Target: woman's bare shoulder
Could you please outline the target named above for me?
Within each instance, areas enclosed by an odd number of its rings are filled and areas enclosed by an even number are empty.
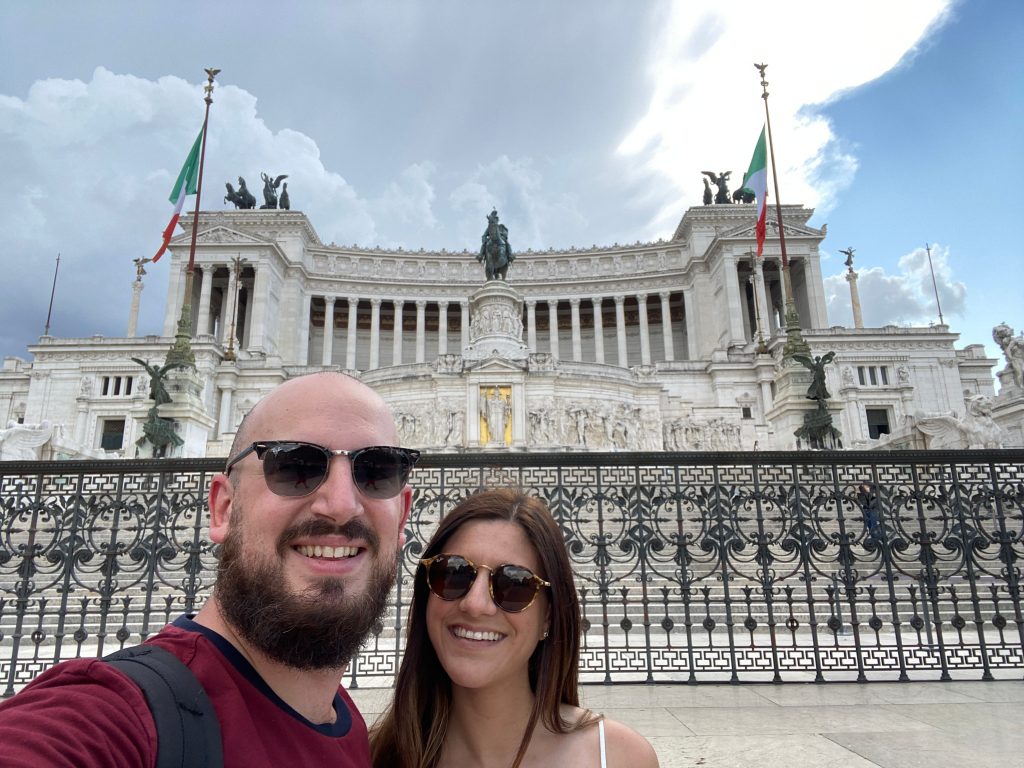
[[[628,766],[632,768],[659,768],[658,758],[651,744],[640,734],[631,728],[617,721],[605,718],[605,734],[609,768],[615,768],[619,766]]]

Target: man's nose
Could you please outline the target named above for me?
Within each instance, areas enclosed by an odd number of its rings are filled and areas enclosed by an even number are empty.
[[[349,456],[330,456],[326,477],[322,484],[315,491],[310,510],[315,514],[330,518],[342,524],[352,518],[363,514],[364,499],[353,479]]]

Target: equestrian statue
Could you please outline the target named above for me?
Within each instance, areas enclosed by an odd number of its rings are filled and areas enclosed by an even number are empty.
[[[488,226],[481,239],[482,243],[476,259],[484,264],[486,279],[491,280],[497,279],[506,280],[507,271],[515,257],[509,244],[507,227],[499,222],[498,212],[494,209],[487,217]]]
[[[224,199],[225,202],[230,202],[234,204],[236,209],[254,209],[256,205],[256,197],[247,189],[245,180],[240,175],[238,178],[239,188],[236,192],[230,183],[226,183],[227,194]]]

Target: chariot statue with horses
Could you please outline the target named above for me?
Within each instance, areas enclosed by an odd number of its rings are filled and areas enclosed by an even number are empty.
[[[507,227],[499,222],[498,212],[494,209],[487,217],[488,226],[481,239],[482,243],[477,259],[484,264],[486,279],[491,280],[497,279],[506,280],[507,271],[515,257],[509,244]]]
[[[239,189],[236,191],[230,183],[226,183],[227,194],[224,198],[225,202],[230,202],[234,204],[236,209],[243,209],[245,210],[254,209],[256,205],[256,198],[247,188],[246,183],[243,177],[239,176],[238,179]]]

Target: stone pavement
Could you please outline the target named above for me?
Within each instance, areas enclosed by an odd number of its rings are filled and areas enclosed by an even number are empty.
[[[992,682],[837,683],[823,684],[661,685],[581,686],[583,705],[630,725],[649,739],[659,755],[662,768],[730,768],[734,766],[765,768],[869,768],[876,765],[886,768],[1006,768],[1024,763],[1024,684],[1019,680],[1000,680]],[[365,689],[351,692],[369,723],[390,699],[391,690]]]

